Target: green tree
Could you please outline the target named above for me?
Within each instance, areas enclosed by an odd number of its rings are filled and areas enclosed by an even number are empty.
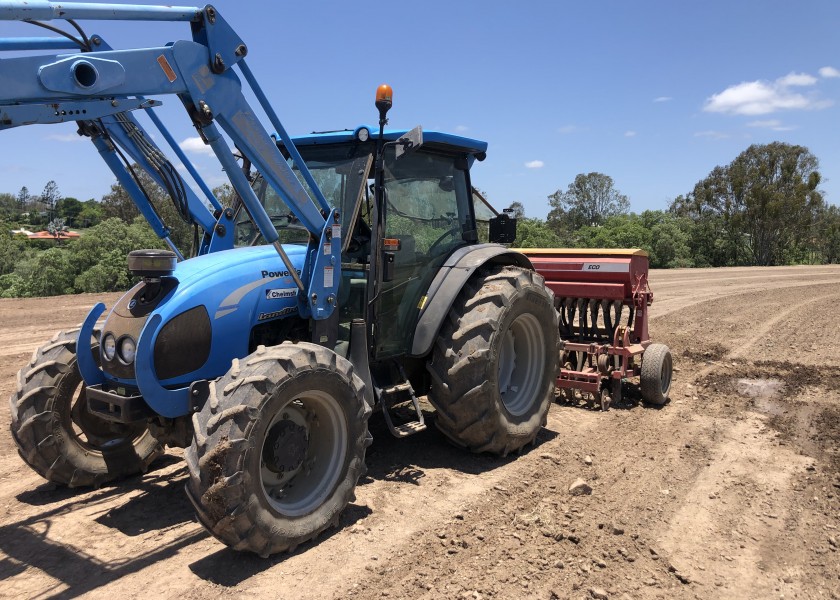
[[[56,205],[56,215],[60,218],[64,219],[68,226],[78,226],[78,218],[84,207],[83,203],[76,199],[77,198],[67,197],[59,200]]]
[[[17,207],[18,205],[15,195],[8,193],[0,193],[0,217],[7,219],[16,219],[20,213]]]
[[[524,217],[517,220],[517,229],[515,245],[522,248],[555,248],[563,245],[560,239],[552,229],[543,221],[538,219]]]
[[[578,231],[577,247],[606,248],[640,248],[650,252],[651,233],[639,216],[635,214],[615,215],[610,217],[601,225],[583,227]]]
[[[775,142],[767,145],[753,145],[735,159],[730,167],[733,197],[739,210],[736,220],[746,235],[746,245],[755,264],[770,265],[782,263],[784,250],[798,248],[810,241],[817,215],[824,205],[822,193],[818,189],[821,178],[817,158],[804,147]]]
[[[0,220],[0,275],[11,274],[15,269],[17,264],[27,253],[27,241],[11,234],[10,227],[6,222]]]
[[[233,187],[228,183],[224,183],[210,190],[223,207],[228,208],[233,207],[237,194]]]
[[[20,212],[27,212],[29,209],[29,205],[31,201],[31,196],[29,191],[27,187],[23,186],[18,193],[16,197],[17,198],[18,208]]]
[[[646,211],[640,215],[651,233],[649,242],[650,264],[652,268],[683,268],[696,266],[690,244],[690,234],[693,224],[691,220],[685,217],[679,217],[665,211]]]
[[[69,248],[71,270],[74,275],[74,283],[77,290],[87,292],[96,292],[117,291],[127,289],[134,280],[127,268],[127,254],[133,250],[147,248],[165,248],[165,243],[156,237],[146,223],[138,222],[130,225],[117,218],[110,218],[91,228]]]
[[[193,243],[193,228],[182,219],[168,194],[156,184],[152,178],[140,168],[135,166],[134,171],[137,175],[142,188],[146,193],[150,202],[166,227],[170,229],[170,238],[186,257],[189,254]],[[131,223],[141,215],[133,200],[120,183],[113,183],[109,193],[103,196],[101,204],[104,218],[118,218],[127,223]]]
[[[718,166],[704,179],[697,183],[692,193],[671,205],[675,214],[691,218],[699,226],[697,244],[712,265],[736,264],[776,265],[795,260],[812,244],[817,218],[825,204],[819,186],[821,178],[817,158],[804,146],[774,142],[766,145],[752,145],[725,167]]]
[[[551,209],[548,215],[548,224],[563,237],[563,231],[567,235],[583,227],[601,225],[611,217],[629,213],[629,199],[615,188],[613,178],[601,173],[593,172],[586,174],[578,174],[565,191],[558,190],[548,197]]]
[[[104,218],[104,213],[101,203],[93,199],[90,199],[82,203],[82,208],[77,217],[77,225],[80,227],[91,227],[100,223]]]
[[[73,283],[73,276],[67,252],[60,248],[52,248],[36,254],[28,263],[23,278],[23,287],[24,295],[29,297],[62,295],[74,292]]]
[[[24,281],[22,277],[16,273],[7,273],[9,274],[0,275],[0,297],[5,298],[10,298],[23,297],[26,295],[24,285]]]
[[[120,183],[117,182],[112,184],[109,192],[102,197],[101,204],[103,219],[109,219],[116,218],[121,220],[126,223],[131,223],[136,217],[140,216],[140,212],[131,197],[125,189]],[[139,172],[139,168],[134,171]]]
[[[840,207],[833,205],[829,205],[820,215],[817,222],[817,242],[814,249],[819,253],[819,261],[828,264],[840,263]]]
[[[513,201],[508,208],[511,212],[511,216],[518,219],[521,219],[525,217],[525,209],[523,204],[518,201]]]
[[[43,204],[47,214],[48,219],[50,220],[54,217],[57,203],[61,200],[62,196],[56,183],[54,180],[49,180],[45,186],[40,196],[40,200]]]

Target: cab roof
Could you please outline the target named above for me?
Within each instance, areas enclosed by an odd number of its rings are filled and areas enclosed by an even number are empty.
[[[442,147],[442,149],[470,154],[486,153],[488,144],[479,140],[436,131],[423,130],[423,145]],[[379,130],[369,126],[361,126],[353,130],[348,130],[321,132],[315,132],[305,135],[292,137],[295,146],[321,145],[355,142],[357,133],[360,129],[365,128],[370,132],[370,139],[375,140]],[[408,130],[386,130],[383,137],[388,141],[393,141],[406,134]]]

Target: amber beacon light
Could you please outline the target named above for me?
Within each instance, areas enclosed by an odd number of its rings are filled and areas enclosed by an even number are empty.
[[[386,114],[392,105],[393,90],[388,84],[382,84],[377,88],[375,105],[380,114],[380,121],[384,124]]]

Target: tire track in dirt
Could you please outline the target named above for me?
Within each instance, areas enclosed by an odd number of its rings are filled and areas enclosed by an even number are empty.
[[[679,278],[665,277],[656,282],[656,289],[668,288],[678,286],[683,287],[687,284],[694,287],[705,286],[712,284],[716,286],[725,286],[732,282],[742,282],[746,280],[767,280],[768,274],[756,274],[754,275],[744,274],[731,277],[707,277],[703,276]],[[788,278],[794,279],[803,277],[800,271],[796,271],[791,273],[772,273],[772,279],[776,280]],[[840,277],[840,272],[836,269],[832,270],[825,270],[813,271],[808,274],[811,276],[823,276]],[[655,274],[661,274],[666,276],[671,273],[667,271],[651,271]]]
[[[775,438],[767,427],[768,417],[757,412],[749,412],[735,420],[715,420],[719,440],[712,449],[713,454],[707,466],[699,472],[679,511],[670,519],[660,538],[663,547],[670,555],[672,565],[681,573],[711,589],[725,590],[725,597],[742,598],[766,598],[779,589],[778,581],[785,580],[786,593],[801,594],[802,588],[783,561],[778,560],[775,549],[786,544],[788,536],[786,525],[793,517],[792,508],[797,500],[793,491],[795,478],[812,460],[791,448],[774,447]],[[695,384],[721,368],[721,363],[747,357],[749,351],[798,311],[808,312],[808,307],[840,298],[840,294],[834,292],[801,300],[778,311],[750,333],[749,337],[717,359],[693,372],[690,382]],[[775,285],[770,288],[776,290],[834,284],[833,280],[816,280],[807,284]],[[737,294],[724,294],[728,300],[752,293],[741,288]],[[683,305],[683,310],[710,300],[700,299]]]
[[[767,320],[743,343],[736,348],[728,352],[727,357],[729,359],[741,358],[747,350],[763,339],[780,323],[786,319],[792,314],[809,306],[832,298],[836,299],[840,299],[840,293],[835,293],[815,297],[802,302],[781,311],[771,318]]]
[[[714,447],[707,467],[700,471],[690,489],[684,494],[679,509],[660,534],[660,543],[676,569],[709,590],[725,590],[722,596],[734,598],[770,598],[776,582],[783,577],[763,556],[763,545],[775,546],[784,538],[784,523],[789,519],[794,475],[802,471],[809,461],[792,450],[780,450],[773,446],[774,438],[767,432],[764,419],[755,414],[733,422],[719,433],[720,440]]]
[[[806,283],[785,283],[778,285],[773,285],[765,280],[764,285],[757,285],[743,286],[730,290],[719,291],[691,296],[692,300],[686,301],[687,294],[659,300],[654,289],[655,299],[652,310],[653,315],[650,320],[656,320],[678,311],[682,311],[713,300],[719,300],[757,291],[767,292],[788,289],[803,288],[829,284],[840,284],[840,274],[837,279],[827,279],[811,281]]]

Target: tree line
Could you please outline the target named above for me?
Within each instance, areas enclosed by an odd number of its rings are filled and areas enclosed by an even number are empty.
[[[20,224],[34,229],[47,226],[50,222],[60,217],[69,227],[89,227],[97,224],[106,218],[100,202],[93,199],[83,202],[75,198],[62,196],[56,182],[51,180],[45,186],[41,194],[32,194],[27,186],[23,186],[16,194],[8,193],[0,193],[0,218],[7,223]]]
[[[18,195],[0,194],[0,297],[36,297],[89,292],[96,293],[127,290],[136,280],[127,269],[127,254],[132,250],[143,248],[167,248],[165,242],[156,236],[123,187],[116,182],[101,199],[84,202],[62,196],[55,182],[50,181],[41,196],[31,197],[25,187]],[[141,185],[146,191],[153,206],[169,229],[171,237],[176,246],[188,252],[194,242],[194,228],[184,221],[163,190],[143,171],[137,170]],[[23,236],[12,234],[12,230],[24,228],[31,230],[44,228],[52,232],[62,229],[66,226],[83,228],[81,238],[69,240],[56,235],[56,240],[30,240]],[[222,196],[229,193],[226,187],[216,192]]]
[[[824,200],[818,161],[806,147],[777,143],[750,146],[728,165],[716,167],[689,192],[674,199],[666,209],[631,213],[629,199],[618,190],[612,178],[602,173],[579,174],[567,187],[547,196],[549,212],[546,219],[526,218],[521,203],[513,203],[509,209],[519,218],[516,247],[643,248],[649,253],[652,268],[840,263],[840,209]],[[127,269],[126,254],[136,248],[165,248],[142,217],[126,191],[117,183],[98,201],[62,197],[56,183],[51,180],[39,196],[31,196],[25,187],[17,194],[0,194],[0,297],[23,297],[126,290],[134,281]],[[141,183],[179,248],[188,251],[194,243],[196,230],[184,221],[165,193],[140,170]],[[12,229],[45,227],[57,232],[63,223],[75,228],[87,227],[77,240],[36,241],[12,235]],[[233,197],[230,186],[222,186],[213,191],[227,206]]]
[[[674,199],[665,210],[650,210],[637,214],[629,211],[629,200],[617,190],[611,177],[600,173],[579,174],[566,190],[559,190],[548,197],[550,212],[545,220],[526,218],[519,202],[510,207],[519,217],[517,244],[523,247],[547,247],[610,248],[637,247],[648,251],[652,268],[747,266],[768,266],[794,264],[823,264],[840,262],[840,208],[827,203],[819,186],[822,180],[817,159],[806,147],[775,142],[770,144],[750,146],[728,165],[716,167],[689,192]]]

